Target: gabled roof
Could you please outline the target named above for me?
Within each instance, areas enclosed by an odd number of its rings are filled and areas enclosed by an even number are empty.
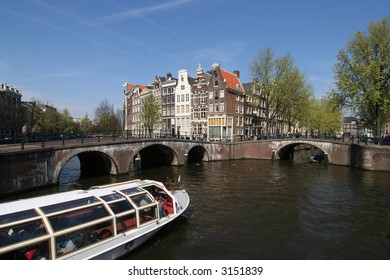
[[[241,83],[239,79],[236,75],[225,70],[221,68],[220,71],[222,76],[226,83],[226,87],[232,89],[232,90],[240,92],[244,94],[245,92],[244,88]]]
[[[136,87],[139,87],[140,91],[141,91],[147,87],[146,85],[132,84],[127,84],[126,90],[127,92]]]

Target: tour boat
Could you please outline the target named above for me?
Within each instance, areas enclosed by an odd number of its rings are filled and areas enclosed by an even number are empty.
[[[74,260],[87,259],[117,259],[134,249],[147,240],[163,227],[177,218],[185,211],[189,204],[189,196],[185,190],[168,190],[163,183],[151,180],[133,180],[124,182],[92,187],[87,190],[76,190],[39,197],[19,200],[0,204],[0,259],[12,260],[17,259],[37,260],[42,259],[70,259]]]

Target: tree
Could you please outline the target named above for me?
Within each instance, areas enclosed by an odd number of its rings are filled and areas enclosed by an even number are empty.
[[[59,127],[60,131],[66,133],[70,133],[75,131],[75,127],[73,119],[68,110],[68,109],[65,108],[59,116]]]
[[[287,55],[277,58],[274,57],[274,53],[269,47],[264,51],[260,51],[250,66],[254,82],[255,90],[260,96],[259,100],[264,101],[264,113],[266,125],[266,130],[267,138],[270,134],[270,130],[272,125],[278,118],[282,118],[287,121],[290,127],[300,119],[299,115],[307,99],[311,94],[311,86],[307,84],[305,78],[294,64],[292,57]]]
[[[377,23],[370,23],[368,30],[368,34],[358,31],[348,43],[346,48],[339,51],[337,58],[338,62],[334,65],[334,69],[336,76],[336,88],[329,94],[338,104],[342,108],[351,110],[356,116],[364,121],[366,126],[374,131],[377,136],[381,136],[381,127],[384,122],[389,117],[390,95],[390,25],[388,17]]]
[[[311,98],[307,107],[307,119],[304,123],[309,130],[315,134],[320,136],[324,134],[332,135],[336,134],[342,130],[343,118],[341,110],[338,108],[333,99],[325,98],[318,100],[314,98]]]
[[[33,99],[31,102],[32,106],[32,132],[49,133],[55,133],[61,130],[59,125],[60,115],[57,111],[57,109],[52,106],[45,104],[38,100]]]
[[[141,110],[140,119],[150,136],[155,128],[159,124],[160,118],[160,105],[157,101],[153,94],[151,94],[144,98],[142,102],[143,102]]]
[[[95,110],[95,124],[98,131],[103,132],[112,132],[117,131],[122,129],[121,126],[121,120],[119,120],[114,112],[114,108],[112,104],[111,105],[107,99],[104,99]]]
[[[299,69],[295,67],[287,71],[283,81],[279,82],[282,87],[278,90],[283,93],[284,93],[285,97],[283,107],[283,111],[281,112],[283,119],[287,122],[288,126],[288,130],[291,131],[291,127],[298,123],[302,122],[304,119],[304,114],[305,110],[308,106],[309,100],[313,95],[312,90],[312,86],[306,82],[304,75],[298,70]]]
[[[89,119],[87,113],[83,119],[81,119],[80,124],[80,129],[82,133],[91,133],[92,131],[93,126],[91,120]]]

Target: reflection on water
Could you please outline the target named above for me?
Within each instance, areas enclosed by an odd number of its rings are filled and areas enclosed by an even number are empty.
[[[190,194],[191,202],[187,212],[174,223],[160,231],[156,236],[125,258],[127,259],[390,259],[390,173],[367,171],[348,167],[287,161],[247,160],[206,162],[185,167],[163,167],[145,170],[137,177],[155,179],[164,182],[167,176],[176,179],[181,175],[181,186]],[[80,179],[76,161],[68,169],[63,171],[59,190],[78,188],[88,189],[90,186],[131,179],[129,175],[113,176],[105,176],[97,178]]]
[[[77,187],[77,182],[80,178],[80,162],[77,156],[75,156],[68,161],[61,172],[59,178],[59,189],[60,191],[67,190]]]

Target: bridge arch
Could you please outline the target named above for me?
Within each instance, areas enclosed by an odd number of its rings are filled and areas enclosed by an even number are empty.
[[[181,164],[180,158],[177,151],[173,148],[169,146],[162,144],[154,144],[153,144],[143,147],[135,151],[134,155],[132,159],[130,159],[129,167],[129,171],[135,170],[135,159],[139,157],[141,159],[141,163],[142,169],[155,167],[167,165],[177,165]]]
[[[119,173],[118,164],[113,157],[107,154],[100,151],[92,150],[87,151],[75,152],[68,154],[58,162],[55,168],[53,176],[53,182],[57,184],[58,183],[61,172],[67,163],[74,157],[78,157],[80,164],[80,177],[90,177],[104,175],[118,175]]]
[[[188,152],[188,163],[198,162],[205,161],[209,161],[209,154],[205,147],[201,145],[194,145]]]
[[[282,141],[283,143],[276,150],[276,155],[275,155],[277,159],[290,159],[294,158],[294,152],[300,151],[306,151],[301,155],[305,156],[305,159],[310,157],[312,155],[317,155],[324,158],[326,154],[327,159],[326,159],[329,163],[329,152],[326,145],[323,145],[322,142],[312,141]],[[301,147],[301,150],[296,148]]]

